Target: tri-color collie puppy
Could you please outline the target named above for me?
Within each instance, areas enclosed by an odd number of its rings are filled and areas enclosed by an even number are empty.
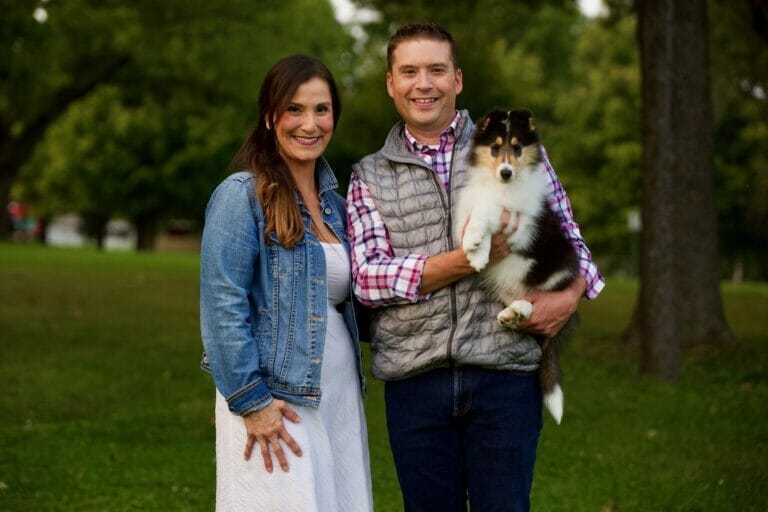
[[[529,318],[532,312],[532,303],[520,299],[530,292],[560,290],[568,287],[579,274],[578,258],[575,250],[563,232],[559,219],[547,202],[552,185],[543,163],[542,149],[533,118],[529,111],[521,109],[509,111],[493,110],[484,116],[476,125],[469,163],[466,186],[460,191],[457,206],[456,238],[461,240],[471,266],[481,272],[482,283],[505,307],[497,316],[499,323],[514,329],[520,321]],[[560,381],[561,375],[557,352],[558,346],[575,325],[576,319],[572,318],[560,332],[552,338],[538,337],[542,352],[539,374],[545,405],[559,425],[563,413],[563,397]],[[492,234],[500,229],[504,209],[511,215],[506,229],[510,234],[508,241],[511,252],[505,259],[487,269]]]

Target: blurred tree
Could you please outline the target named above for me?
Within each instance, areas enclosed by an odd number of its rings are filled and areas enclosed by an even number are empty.
[[[50,214],[80,208],[85,216],[94,219],[94,235],[103,231],[103,222],[114,214],[131,219],[137,226],[140,249],[151,248],[158,223],[170,216],[200,218],[206,200],[216,182],[222,178],[257,111],[258,92],[262,75],[278,58],[291,53],[303,52],[320,56],[340,78],[346,75],[354,62],[342,56],[349,47],[352,39],[338,26],[329,3],[306,0],[262,2],[257,10],[250,1],[211,1],[195,0],[188,2],[137,2],[128,7],[111,7],[130,12],[123,30],[130,34],[130,66],[114,80],[115,87],[93,86],[86,98],[73,101],[57,117],[59,124],[40,148],[41,155],[23,171],[25,186],[19,188],[21,194],[34,194]],[[46,25],[59,17],[76,18],[77,8],[63,13],[52,8]],[[74,195],[63,203],[52,196],[68,190]],[[115,30],[110,23],[94,23],[102,32],[111,33]],[[78,6],[87,13],[94,8],[81,1]],[[62,185],[69,181],[72,185],[59,189],[44,184]]]
[[[709,4],[712,14],[711,32],[712,78],[715,123],[715,157],[718,222],[723,274],[736,279],[768,279],[768,166],[768,58],[768,40],[759,32],[768,19],[768,3],[748,1],[734,3],[723,0],[711,0]],[[753,17],[762,13],[764,22],[753,21]],[[755,9],[755,15],[749,9]]]
[[[640,95],[639,59],[635,37],[635,17],[625,16],[614,19],[585,21],[579,32],[571,64],[573,80],[568,91],[553,97],[557,122],[543,136],[550,154],[567,189],[583,233],[594,255],[599,257],[602,271],[608,274],[636,275],[634,247],[636,234],[628,230],[628,217],[640,209]]]
[[[131,9],[117,8],[85,9],[82,2],[69,2],[51,5],[47,11],[40,4],[37,18],[33,18],[34,3],[17,0],[3,1],[0,23],[0,43],[3,49],[0,65],[0,205],[0,238],[5,238],[8,227],[6,206],[10,188],[20,169],[44,135],[46,129],[71,103],[88,94],[96,85],[113,79],[132,62],[130,48],[134,33],[123,28],[134,26]],[[62,10],[61,15],[48,16],[48,10]]]
[[[717,343],[732,340],[724,315],[719,285],[713,170],[713,120],[709,73],[706,0],[675,2],[671,0],[638,0],[638,37],[641,57],[643,112],[643,183],[641,283],[637,314],[642,351],[641,371],[665,378],[675,378],[679,372],[681,343]]]

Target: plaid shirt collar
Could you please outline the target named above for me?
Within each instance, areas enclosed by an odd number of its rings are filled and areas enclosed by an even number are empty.
[[[440,135],[440,143],[436,145],[431,145],[420,142],[411,134],[406,123],[404,132],[406,145],[409,151],[423,159],[427,156],[430,160],[440,152],[444,151],[449,141],[455,142],[456,134],[461,116],[458,110],[451,123]]]

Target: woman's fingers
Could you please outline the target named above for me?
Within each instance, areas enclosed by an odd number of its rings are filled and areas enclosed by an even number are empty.
[[[258,442],[265,468],[270,473],[274,470],[273,455],[283,471],[288,471],[288,463],[282,443],[286,444],[291,451],[298,456],[302,456],[302,451],[298,444],[288,432],[283,421],[283,417],[294,423],[300,422],[300,416],[283,401],[275,399],[270,405],[260,411],[252,413],[244,418],[246,425],[247,438],[244,453],[245,460],[249,460],[252,454],[255,443]]]
[[[271,474],[273,470],[273,464],[272,457],[270,453],[269,442],[268,444],[267,440],[262,438],[259,441],[260,448],[266,471]]]
[[[281,436],[283,440],[295,455],[300,456],[302,455],[302,451],[299,445],[287,431],[283,427],[283,431]]]
[[[256,441],[256,437],[252,435],[247,435],[246,445],[244,451],[244,458],[246,461],[249,460],[252,454],[253,448]]]
[[[293,423],[299,423],[301,420],[299,415],[291,408],[287,404],[283,406],[282,411],[283,416]]]
[[[288,472],[288,463],[281,445],[277,436],[270,440],[270,445],[276,457],[281,468],[284,472]],[[271,472],[271,468],[267,470]]]

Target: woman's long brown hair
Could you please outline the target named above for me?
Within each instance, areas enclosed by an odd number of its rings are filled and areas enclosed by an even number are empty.
[[[341,106],[336,84],[330,71],[318,58],[304,55],[292,55],[279,60],[267,73],[261,87],[259,97],[259,115],[257,124],[236,155],[235,162],[248,168],[258,176],[256,189],[257,195],[265,215],[265,237],[268,244],[271,232],[275,232],[279,243],[287,248],[293,247],[304,235],[304,227],[299,207],[296,200],[297,189],[292,175],[280,154],[275,129],[277,121],[287,108],[300,85],[314,78],[320,78],[327,83],[331,94],[334,125],[335,130],[341,111]]]

